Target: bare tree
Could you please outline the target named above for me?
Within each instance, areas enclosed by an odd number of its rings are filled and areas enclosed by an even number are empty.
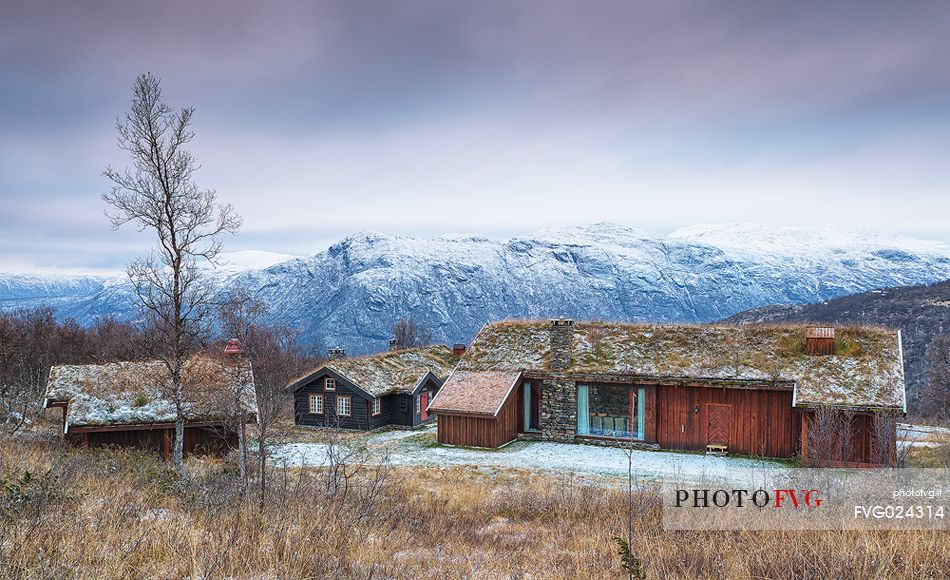
[[[410,319],[400,319],[394,324],[393,331],[393,337],[396,349],[405,349],[426,346],[432,343],[432,334],[423,326]]]
[[[228,293],[219,308],[222,330],[224,338],[236,338],[241,342],[244,353],[253,364],[258,411],[258,421],[256,427],[259,476],[259,503],[263,508],[267,491],[267,448],[272,439],[276,424],[289,397],[285,387],[289,381],[315,362],[301,347],[298,332],[284,325],[267,325],[263,321],[268,312],[266,304],[254,296],[246,287],[237,286]],[[247,477],[242,465],[242,478]]]
[[[245,287],[237,286],[230,290],[219,307],[222,331],[225,339],[237,339],[245,350],[253,347],[249,340],[253,332],[259,329],[260,320],[267,311],[266,303],[253,297]],[[243,410],[243,402],[239,393],[232,393],[232,403],[234,424],[229,426],[238,432],[238,460],[242,494],[246,491],[248,482],[247,461],[247,430],[246,415]]]
[[[214,299],[214,291],[200,268],[201,261],[214,262],[221,249],[220,234],[237,232],[241,221],[230,205],[218,204],[214,190],[199,188],[194,176],[199,166],[196,158],[185,148],[195,135],[190,127],[194,109],[189,107],[176,111],[163,102],[159,79],[146,72],[135,79],[130,110],[116,122],[119,147],[130,153],[132,166],[122,171],[108,167],[103,173],[114,185],[102,198],[112,209],[107,213],[115,230],[129,222],[156,235],[157,245],[150,254],[131,263],[127,270],[136,298],[148,323],[156,330],[159,338],[155,354],[166,366],[171,377],[169,397],[176,406],[174,465],[180,475],[184,475],[183,440],[186,411],[182,388],[182,367],[194,348],[208,332],[208,313]]]
[[[257,426],[257,435],[259,470],[259,506],[263,509],[267,491],[267,459],[268,445],[273,439],[277,421],[283,414],[284,407],[291,399],[285,388],[289,381],[315,363],[314,359],[306,354],[300,346],[298,333],[286,326],[260,327],[251,330],[248,340],[249,352],[254,368],[259,420]]]
[[[929,401],[928,408],[929,414],[942,421],[950,421],[950,335],[936,336],[930,346],[928,355],[930,363],[929,385],[927,391]]]

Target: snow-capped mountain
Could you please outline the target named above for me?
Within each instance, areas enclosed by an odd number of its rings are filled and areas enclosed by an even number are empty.
[[[306,338],[330,346],[343,346],[353,353],[384,349],[394,321],[407,316],[429,328],[437,341],[469,341],[481,325],[490,320],[523,317],[572,317],[667,322],[703,322],[717,320],[756,306],[780,303],[806,303],[878,288],[950,279],[950,245],[895,236],[832,229],[778,228],[746,224],[694,226],[665,235],[609,224],[583,226],[543,230],[530,237],[501,240],[458,235],[427,239],[363,233],[348,237],[322,252],[306,258],[276,259],[274,265],[237,272],[226,268],[217,274],[222,288],[244,283],[269,304],[273,318],[300,328]],[[54,298],[61,315],[84,320],[109,312],[131,316],[125,284],[108,280],[48,283],[46,291],[21,279],[11,286],[0,276],[0,303],[7,307],[40,302],[43,296]]]

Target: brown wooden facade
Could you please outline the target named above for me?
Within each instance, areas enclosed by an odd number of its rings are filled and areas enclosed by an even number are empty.
[[[499,413],[495,416],[454,414],[450,413],[438,413],[437,436],[439,444],[491,448],[496,448],[516,439],[518,435],[520,426],[518,400],[516,394],[520,392],[520,388],[513,389],[502,405]]]
[[[159,453],[165,461],[170,459],[174,444],[175,430],[174,424],[121,425],[97,427],[72,427],[66,435],[66,440],[75,445],[85,447],[115,447],[144,450]],[[237,433],[223,423],[188,423],[184,430],[183,447],[185,455],[200,454],[223,454],[237,447]]]
[[[710,445],[720,445],[737,454],[786,458],[795,457],[808,444],[803,436],[803,419],[808,413],[792,406],[792,391],[788,386],[760,384],[750,387],[696,383],[684,384],[649,384],[630,382],[631,389],[644,389],[644,425],[642,443],[654,444],[663,449],[703,451]],[[543,405],[547,385],[540,379],[523,380],[513,389],[496,416],[454,413],[441,413],[438,417],[438,440],[440,444],[493,448],[499,447],[523,435],[540,436],[537,414],[529,418],[529,426],[525,425],[525,389],[529,389],[532,405]],[[852,465],[872,465],[876,456],[872,413],[855,414],[850,445],[844,446],[849,456],[837,458],[837,462]],[[578,442],[606,438],[578,435],[573,438]],[[617,384],[613,381],[597,383],[586,379],[583,384]],[[807,430],[807,416],[804,423]]]
[[[858,467],[868,467],[884,465],[895,466],[897,462],[896,443],[897,434],[896,421],[883,419],[882,425],[876,425],[877,415],[867,412],[859,412],[839,410],[833,420],[835,425],[831,428],[823,428],[816,423],[822,419],[816,416],[816,410],[806,410],[801,412],[800,453],[804,461],[818,465],[828,465]]]
[[[705,450],[708,445],[723,445],[732,453],[773,457],[791,457],[797,455],[801,420],[799,411],[792,406],[792,394],[791,390],[745,389],[710,386],[664,386],[657,386],[657,401],[655,407],[656,441],[662,449]]]

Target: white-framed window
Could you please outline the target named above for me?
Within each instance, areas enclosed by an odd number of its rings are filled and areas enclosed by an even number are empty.
[[[326,379],[325,377],[325,390],[328,391],[335,391],[336,389],[336,382],[334,378],[327,377]]]
[[[378,416],[381,412],[381,398],[377,397],[373,399],[371,412],[372,416]]]
[[[415,413],[420,415],[421,411],[421,395],[416,395],[415,398]]]
[[[351,396],[337,396],[337,415],[342,416],[351,416],[352,410]]]
[[[309,414],[315,414],[322,415],[324,412],[324,399],[323,395],[317,394],[309,394]]]

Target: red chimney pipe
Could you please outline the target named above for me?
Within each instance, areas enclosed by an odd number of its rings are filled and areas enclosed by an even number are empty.
[[[243,352],[238,339],[230,339],[227,344],[224,350],[224,354],[227,356],[239,356],[243,354]]]

